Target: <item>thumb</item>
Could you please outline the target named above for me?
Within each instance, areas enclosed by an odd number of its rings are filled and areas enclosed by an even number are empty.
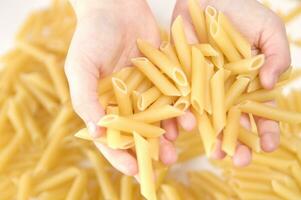
[[[267,33],[263,32],[260,43],[260,48],[266,59],[265,63],[260,71],[260,77],[261,83],[265,89],[272,89],[277,82],[280,75],[289,67],[291,62],[289,45],[284,25],[280,20],[275,20],[274,24],[269,26],[272,30]]]
[[[105,129],[96,126],[99,120],[105,113],[98,100],[98,92],[97,92],[99,76],[99,69],[97,65],[89,55],[89,49],[85,49],[85,45],[82,45],[81,39],[81,32],[77,30],[74,35],[71,44],[67,57],[65,67],[65,71],[69,84],[72,103],[75,111],[84,121],[89,129],[90,133],[93,137],[99,137]]]

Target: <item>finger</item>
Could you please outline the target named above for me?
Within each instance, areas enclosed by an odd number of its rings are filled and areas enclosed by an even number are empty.
[[[233,160],[233,164],[238,167],[243,167],[249,165],[251,161],[252,157],[251,151],[247,146],[240,144],[239,143],[236,149],[235,153],[232,159]]]
[[[101,135],[104,131],[104,129],[99,127],[96,125],[99,120],[104,114],[104,110],[99,103],[98,98],[98,94],[97,89],[99,77],[99,69],[97,65],[89,55],[90,49],[85,48],[81,43],[81,37],[87,38],[82,33],[81,28],[75,32],[68,54],[65,66],[65,71],[69,84],[72,103],[75,111],[84,121],[89,129],[90,133],[93,137],[97,137]]]
[[[219,137],[216,142],[216,143],[213,153],[211,154],[211,158],[218,160],[223,160],[221,159],[225,158],[226,154],[222,149],[222,141],[220,137]]]
[[[124,150],[115,150],[108,147],[103,144],[99,143],[95,143],[96,146],[99,150],[104,156],[111,164],[112,166],[121,172],[126,175],[131,176],[137,175],[138,171],[138,167],[136,159],[131,154]]]
[[[165,129],[166,133],[165,132],[164,137],[170,141],[175,141],[178,135],[178,132],[177,123],[176,119],[168,119],[163,121],[162,122],[162,128]]]
[[[161,137],[160,140],[160,152],[159,157],[162,162],[167,165],[170,165],[176,162],[177,158],[177,153],[175,148],[173,144],[169,141],[163,137]]]
[[[188,131],[192,131],[196,126],[196,119],[192,112],[188,110],[189,111],[186,111],[184,115],[177,117],[177,121],[184,130]]]
[[[260,118],[255,121],[257,121],[258,131],[260,136],[261,148],[266,152],[270,152],[274,151],[278,148],[280,141],[280,131],[278,123],[274,121],[261,118]]]
[[[187,1],[179,1],[176,5],[174,9],[172,17],[172,21],[174,21],[177,16],[181,15],[182,19],[183,19],[185,35],[186,35],[188,42],[188,43],[193,44],[198,43],[198,40],[192,23],[190,15],[188,11],[188,5]]]
[[[290,65],[291,60],[289,46],[284,25],[283,24],[280,19],[274,21],[273,24],[268,25],[271,27],[276,27],[268,32],[263,32],[262,36],[260,40],[260,50],[264,53],[266,60],[263,66],[260,71],[260,79],[263,86],[267,89],[272,89],[277,82],[279,77]]]

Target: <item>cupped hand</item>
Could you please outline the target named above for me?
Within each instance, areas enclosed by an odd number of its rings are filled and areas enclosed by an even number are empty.
[[[264,54],[266,60],[264,65],[261,69],[259,75],[262,86],[267,89],[272,89],[280,76],[290,65],[290,52],[285,27],[280,18],[274,13],[255,0],[199,0],[200,6],[204,9],[209,5],[224,13],[230,20],[233,24],[252,45],[252,51],[255,55],[260,52]],[[261,118],[256,119],[261,141],[261,146],[264,151],[269,152],[273,151],[278,147],[280,138],[280,131],[277,123],[273,121]],[[192,43],[198,42],[188,10],[188,0],[178,0],[174,9],[173,18],[181,15],[183,19],[186,33],[188,40]],[[235,155],[233,157],[233,163],[237,166],[244,166],[250,163],[252,154],[249,148],[242,144],[238,144]],[[211,157],[218,159],[221,159],[225,157],[225,153],[221,150],[221,139],[219,139],[216,145],[216,149]],[[248,126],[248,120],[243,116],[241,120],[244,126]]]
[[[87,0],[83,1],[77,0],[72,0],[71,3],[75,11],[77,18],[77,27],[73,37],[66,61],[65,70],[68,79],[73,106],[76,112],[84,121],[93,137],[98,137],[104,134],[104,129],[96,125],[99,120],[105,113],[104,109],[98,102],[99,95],[97,91],[99,80],[109,74],[131,64],[130,59],[134,57],[141,56],[137,48],[136,42],[138,38],[146,40],[158,48],[160,44],[160,36],[156,22],[148,6],[145,1],[141,0],[123,1],[125,0]],[[102,144],[96,143],[96,145],[101,152],[114,167],[123,173],[129,175],[136,175],[138,171],[136,158],[132,154],[125,150],[114,150]],[[177,136],[178,132],[176,126],[176,121],[183,122],[188,118],[194,117],[189,113],[178,120],[174,119],[163,122],[162,125],[166,130],[166,134],[161,138],[160,145],[160,158],[163,163],[168,164],[175,162],[177,155],[172,142]]]

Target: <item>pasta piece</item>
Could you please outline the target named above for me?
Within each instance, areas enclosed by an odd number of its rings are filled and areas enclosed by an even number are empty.
[[[84,193],[86,189],[87,183],[87,176],[83,170],[74,181],[68,194],[66,198],[66,200],[81,200],[83,197]]]
[[[234,156],[235,151],[236,149],[237,141],[239,133],[239,126],[240,126],[239,122],[241,114],[241,111],[237,108],[239,107],[233,107],[228,111],[227,123],[226,125],[223,133],[222,150],[230,156]]]
[[[188,109],[190,106],[190,100],[189,96],[184,96],[180,97],[174,104],[174,107],[182,111],[184,111],[188,110]]]
[[[29,198],[31,193],[31,189],[32,181],[31,174],[29,172],[25,172],[21,177],[20,179],[18,192],[17,195],[17,200],[24,200]]]
[[[211,63],[211,65],[207,63],[206,68],[206,76],[207,78],[205,84],[204,82],[205,86],[205,104],[204,108],[207,113],[212,114],[212,98],[211,94],[210,81],[214,73],[214,67]]]
[[[161,73],[148,59],[141,57],[140,58],[136,58],[132,59],[133,64],[153,83],[164,95],[169,96],[179,96],[181,95],[177,88],[162,74]]]
[[[263,89],[241,95],[238,99],[237,102],[241,102],[243,101],[250,100],[259,102],[263,102],[270,101],[276,99],[277,95],[281,92],[281,88],[275,88],[271,90],[269,90]]]
[[[163,184],[161,187],[162,190],[164,195],[165,196],[167,200],[181,200],[181,199],[180,195],[179,195],[177,190],[173,187],[171,185]]]
[[[239,61],[241,58],[240,54],[238,52],[231,41],[228,37],[228,36],[221,26],[221,24],[217,22],[215,21],[217,20],[212,20],[211,22],[209,31],[211,36],[223,53],[227,59],[231,62]]]
[[[160,107],[154,108],[150,108],[142,112],[140,112],[128,117],[130,119],[140,121],[145,123],[149,123],[160,122],[160,121],[172,118],[177,117],[184,114],[185,113],[181,110],[175,107],[169,105],[165,105]]]
[[[24,118],[21,111],[20,104],[16,101],[18,100],[14,99],[8,102],[8,111],[7,115],[9,120],[13,126],[16,132],[20,134],[25,134],[26,132],[24,130]]]
[[[205,57],[215,57],[219,56],[219,55],[218,51],[213,48],[210,44],[196,44],[195,47],[197,47]]]
[[[292,9],[288,14],[282,17],[284,22],[287,23],[288,23],[293,20],[301,14],[301,6],[299,5],[298,5]]]
[[[277,181],[272,180],[272,185],[273,191],[281,197],[288,200],[296,200],[300,198],[301,194],[292,190],[292,189]]]
[[[197,119],[198,129],[200,135],[202,139],[203,144],[207,157],[211,157],[210,156],[213,150],[216,140],[216,135],[213,127],[206,113],[204,113],[201,115],[195,113]]]
[[[178,66],[182,66],[181,65],[179,61],[175,51],[174,46],[173,46],[168,42],[162,42],[162,44],[160,46],[160,50],[173,62]],[[190,93],[190,89],[189,84],[185,85],[186,86],[180,85],[176,83],[177,88],[178,88],[182,95],[186,96]]]
[[[110,128],[108,128],[106,132],[107,140],[107,144],[110,148],[114,149],[118,149],[120,145],[121,141],[121,135],[120,131]],[[106,112],[107,110],[107,114],[119,114],[119,111],[118,107],[107,107]]]
[[[135,89],[132,93],[132,105],[134,112],[135,113],[141,112],[140,111],[138,107],[138,99],[141,94],[137,91]]]
[[[153,103],[161,96],[161,92],[156,87],[152,87],[143,93],[138,97],[137,105],[139,110],[142,111],[143,111],[147,108]]]
[[[120,189],[121,187],[120,192],[120,198],[118,199],[123,200],[132,200],[133,198],[133,188],[132,177],[124,175],[121,178]]]
[[[300,165],[296,164],[291,167],[292,174],[294,178],[297,182],[299,187],[301,186],[301,175],[300,173],[301,169]]]
[[[205,104],[205,90],[206,84],[205,86],[206,78],[206,65],[203,54],[197,49],[198,48],[192,47],[192,67],[191,96],[191,103],[195,110],[200,114],[202,114],[204,110]]]
[[[242,111],[242,112],[251,113],[257,116],[277,121],[285,122],[293,124],[297,124],[301,123],[301,113],[299,113],[277,108],[263,104],[252,101],[246,101],[242,103],[239,106]]]
[[[175,44],[175,48],[182,67],[187,77],[190,78],[191,76],[191,49],[188,43],[185,33],[184,27],[183,20],[181,16],[178,16],[174,21],[172,25],[171,30],[173,41]]]
[[[136,91],[141,93],[146,91],[147,90],[152,87],[152,83],[148,80],[144,80],[137,88],[137,89],[132,92]]]
[[[130,99],[130,95],[128,91],[128,89],[124,82],[120,79],[114,78],[112,78],[112,83],[114,91],[115,97],[117,101],[120,114],[124,116],[129,115],[131,115],[133,112],[132,103]]]
[[[108,173],[104,170],[103,166],[103,162],[102,157],[98,156],[101,155],[97,153],[97,154],[90,150],[86,152],[86,153],[89,159],[92,164],[97,176],[97,178],[101,191],[103,195],[104,199],[117,200],[118,198],[117,192],[116,192],[114,188],[113,183],[110,179],[110,177]]]
[[[149,109],[156,108],[166,105],[173,104],[174,101],[176,97],[165,96],[163,95],[159,97],[149,108]]]
[[[99,102],[101,105],[101,106],[105,108],[106,107],[110,104],[110,102],[114,97],[114,93],[113,91],[109,91],[107,92],[102,94],[99,98]]]
[[[111,90],[112,88],[112,78],[114,77],[120,79],[124,81],[129,77],[132,72],[133,74],[134,68],[132,67],[127,67],[125,68],[124,68],[118,72],[112,74],[103,78],[99,81],[98,88],[98,93],[101,94],[102,94]]]
[[[127,86],[128,90],[127,88],[129,94],[138,87],[141,82],[142,82],[144,78],[143,74],[139,71],[138,70],[134,70],[129,76],[126,80],[125,82]]]
[[[176,65],[181,66],[180,61],[179,61],[176,53],[175,50],[174,46],[169,42],[163,41],[160,46],[159,48],[170,60],[176,64]]]
[[[160,160],[159,159],[159,138],[148,138],[147,141],[148,141],[151,154],[151,158],[155,160],[156,161]],[[160,122],[159,125],[160,127]]]
[[[258,153],[261,149],[260,144],[260,138],[254,133],[249,131],[242,127],[240,127],[239,130],[238,136],[238,140],[247,146],[254,151]]]
[[[113,128],[117,130],[126,132],[131,133],[135,131],[136,132],[141,133],[142,136],[147,138],[152,137],[159,137],[166,131],[162,129],[155,126],[151,125],[141,122],[127,118],[115,115],[107,115],[103,117],[102,117],[98,123],[98,125],[104,127],[109,128]]]
[[[223,129],[226,124],[226,118],[225,103],[224,101],[225,97],[224,86],[224,71],[223,69],[219,69],[213,76],[210,81],[211,90],[212,106],[212,114],[213,124],[215,131],[216,135],[218,135],[222,129]]]
[[[189,11],[192,21],[194,27],[198,37],[200,43],[204,43],[208,41],[207,38],[207,33],[204,12],[200,7],[198,4],[199,3],[195,0],[189,0],[188,5]]]
[[[243,55],[244,58],[250,58],[251,56],[251,46],[247,40],[239,33],[231,23],[227,17],[221,12],[219,12],[218,15],[218,21],[229,37],[234,45],[241,55]]]
[[[232,62],[225,64],[224,68],[229,70],[234,74],[246,74],[260,69],[264,63],[265,59],[264,55],[262,54],[261,54],[251,58],[242,59],[235,62]]]
[[[238,78],[231,86],[227,91],[226,95],[225,96],[225,109],[228,110],[237,100],[239,96],[241,96],[246,89],[249,83],[250,80],[251,79],[242,77],[243,78]]]
[[[261,82],[259,78],[260,77],[257,77],[251,81],[247,89],[247,91],[248,93],[253,92],[262,88]]]
[[[136,153],[138,164],[139,173],[141,189],[141,193],[146,199],[155,200],[157,199],[156,195],[155,184],[153,177],[153,172],[150,154],[150,151],[149,144],[143,137],[139,136],[143,134],[139,133],[133,132],[135,143]]]
[[[55,187],[57,187],[66,182],[70,181],[76,177],[79,173],[79,171],[77,168],[73,167],[69,167],[56,174],[52,176],[48,177],[38,184],[35,188],[35,193],[39,193],[44,191],[52,189]]]
[[[249,114],[249,118],[251,126],[251,132],[252,132],[258,135],[258,131],[256,122],[254,117],[252,113],[251,115],[249,112],[248,116]]]
[[[148,43],[144,41],[140,40],[137,40],[137,44],[140,51],[154,64],[159,68],[161,69],[163,73],[164,73],[178,85],[181,86],[187,86],[188,84],[187,78],[181,68],[174,63],[170,60],[169,60],[167,56],[158,50]]]

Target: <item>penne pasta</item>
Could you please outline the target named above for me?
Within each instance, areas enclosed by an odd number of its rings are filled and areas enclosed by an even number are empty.
[[[151,158],[156,161],[160,160],[159,159],[160,143],[159,138],[148,138],[147,141],[148,141],[151,154]],[[160,122],[158,125],[160,126]]]
[[[139,174],[141,185],[141,193],[146,199],[150,199],[154,200],[158,198],[156,196],[155,183],[153,177],[153,170],[151,161],[149,144],[144,138],[140,136],[142,134],[140,133],[133,132],[135,143],[136,152],[138,164]]]
[[[281,197],[285,199],[296,199],[296,200],[300,198],[301,194],[299,192],[295,192],[295,191],[288,187],[283,184],[279,183],[281,182],[275,181],[273,179],[272,184],[273,191]]]
[[[239,134],[239,126],[240,126],[239,122],[241,114],[241,112],[238,107],[233,107],[229,110],[227,118],[227,123],[223,132],[222,149],[222,150],[230,156],[234,156],[235,151],[236,149],[238,136]]]
[[[241,95],[238,99],[237,102],[241,102],[246,100],[250,100],[260,102],[264,102],[268,101],[275,100],[278,94],[280,94],[281,90],[281,88],[275,88],[271,90],[262,89],[252,92]]]
[[[150,108],[146,110],[135,114],[127,117],[130,119],[140,121],[146,123],[150,123],[159,122],[163,120],[172,118],[177,117],[184,114],[185,113],[181,110],[175,107],[169,105],[166,105],[155,108]]]
[[[161,93],[159,89],[158,89],[154,86],[146,91],[140,95],[139,96],[137,102],[137,106],[140,111],[144,111],[147,108],[158,99],[161,95]]]
[[[162,190],[164,195],[167,200],[181,200],[181,198],[176,189],[177,188],[172,187],[171,185],[163,184],[161,187]]]
[[[239,61],[241,58],[240,54],[238,52],[231,41],[226,33],[221,26],[220,22],[215,21],[217,20],[212,20],[211,22],[209,31],[210,35],[216,43],[223,53],[227,59],[231,62]]]
[[[124,116],[129,115],[131,115],[133,112],[132,103],[130,98],[130,94],[126,85],[121,79],[113,78],[112,79],[112,83],[116,100],[118,105],[118,107],[120,114]]]
[[[161,107],[161,106],[173,104],[175,99],[177,98],[175,97],[165,96],[163,95],[159,97],[149,108],[149,109]]]
[[[169,96],[180,96],[181,94],[178,90],[162,73],[146,58],[140,57],[141,58],[136,58],[132,59],[133,64],[153,83],[164,95]]]
[[[68,193],[67,197],[66,195],[66,200],[80,200],[82,199],[86,189],[87,183],[87,175],[82,171],[74,181],[69,192]]]
[[[121,135],[120,131],[110,128],[109,127],[106,131],[106,135],[107,143],[108,147],[109,147],[113,149],[118,149],[120,145],[121,141]],[[118,115],[120,107],[107,107],[106,110],[107,112],[105,113],[110,114],[114,114]]]
[[[205,83],[206,81],[206,65],[203,54],[197,49],[198,48],[192,47],[192,67],[191,94],[191,103],[194,109],[200,114],[202,114],[204,110],[205,104],[205,93],[206,87]]]
[[[241,35],[234,27],[225,15],[221,12],[219,12],[218,15],[218,21],[229,37],[231,41],[239,52],[245,58],[250,58],[251,56],[251,47],[250,43],[246,40],[246,38]]]
[[[123,200],[132,200],[133,198],[133,188],[132,177],[124,175],[121,177],[120,186],[121,184],[120,189],[120,198],[118,199]]]
[[[144,78],[143,74],[139,71],[138,70],[134,70],[128,77],[125,81],[125,83],[127,87],[128,92],[129,94],[138,87],[141,82],[142,82]]]
[[[207,31],[204,12],[198,4],[199,3],[195,0],[189,0],[188,3],[188,7],[191,18],[200,43],[204,43],[208,41],[207,38]]]
[[[212,102],[212,116],[213,124],[216,135],[217,135],[221,132],[224,127],[226,123],[226,116],[225,105],[224,98],[225,100],[224,83],[224,71],[223,69],[219,69],[213,76],[210,81],[211,94]]]
[[[173,22],[171,29],[172,36],[175,47],[177,54],[178,57],[185,73],[189,80],[191,76],[191,49],[186,37],[184,27],[183,20],[181,16],[178,16]]]
[[[30,197],[32,184],[32,178],[30,173],[28,172],[26,173],[24,173],[21,177],[19,183],[19,187],[17,195],[17,200],[21,200],[28,199]]]
[[[98,125],[104,127],[109,128],[113,128],[117,130],[126,132],[130,133],[135,132],[133,131],[143,134],[141,135],[148,138],[151,137],[158,137],[164,133],[166,131],[162,129],[155,126],[151,125],[141,122],[127,118],[115,115],[107,115],[103,117],[102,117],[98,123]]]
[[[159,68],[161,69],[163,73],[164,73],[178,85],[181,86],[187,86],[188,84],[187,78],[181,68],[174,63],[164,54],[146,42],[141,40],[137,40],[137,44],[140,51],[154,64]]]
[[[289,111],[282,109],[277,108],[267,105],[255,102],[256,101],[246,101],[242,103],[239,106],[242,111],[242,112],[251,113],[257,116],[277,121],[285,122],[293,124],[297,124],[301,123],[301,114],[296,112]]]
[[[210,81],[214,73],[214,66],[207,63],[206,68],[206,82],[204,83],[205,85],[205,104],[204,108],[207,113],[212,114],[212,101],[211,90]]]
[[[260,144],[260,139],[257,134],[250,131],[242,127],[240,127],[238,132],[238,140],[247,146],[254,151],[258,153],[261,149]]]
[[[205,57],[215,57],[219,56],[219,55],[218,51],[213,48],[210,44],[196,44],[195,47],[198,48]]]
[[[189,109],[190,105],[190,100],[189,96],[184,96],[180,97],[174,104],[174,107],[182,111],[185,111]]]
[[[159,48],[170,60],[176,64],[176,65],[181,66],[180,62],[177,56],[174,46],[169,42],[163,41],[160,46]]]
[[[228,110],[237,100],[243,93],[246,89],[251,79],[242,77],[236,80],[227,91],[225,97],[225,109]]]
[[[260,69],[264,63],[265,62],[265,58],[263,54],[261,54],[254,57],[243,59],[239,60],[235,62],[231,62],[224,65],[224,68],[229,70],[234,74],[247,74],[255,71]]]

